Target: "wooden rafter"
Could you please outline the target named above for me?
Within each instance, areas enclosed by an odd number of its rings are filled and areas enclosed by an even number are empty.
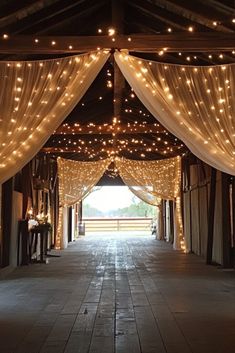
[[[142,11],[140,12],[150,17],[150,21],[155,20],[160,21],[167,24],[168,26],[172,26],[180,30],[185,30],[185,26],[182,25],[176,21],[173,21],[171,18],[167,17],[165,13],[162,12],[165,10],[159,9],[154,5],[151,3],[149,3],[145,0],[131,1],[129,0],[128,2],[130,6],[136,9]]]
[[[219,24],[216,26],[213,25],[213,21],[210,19],[195,12],[185,8],[176,3],[172,1],[166,0],[146,0],[146,2],[153,3],[157,6],[164,8],[178,15],[182,16],[187,19],[193,21],[213,30],[230,33],[234,32],[233,30],[221,24]]]
[[[0,28],[10,25],[18,21],[28,17],[37,12],[58,2],[60,0],[38,0],[27,6],[21,8],[14,12],[0,18]]]
[[[234,16],[235,14],[235,10],[234,6],[233,8],[218,1],[214,0],[206,0],[207,5],[209,5],[211,6],[220,12],[225,14],[229,16]]]
[[[88,11],[86,6],[87,0],[67,0],[65,5],[62,4],[61,0],[53,4],[49,7],[43,8],[27,17],[19,18],[17,22],[13,23],[6,27],[12,35],[16,35],[27,32],[41,34],[45,32],[47,33],[52,28],[61,24],[61,21],[63,24],[65,20],[69,20],[72,15],[76,14],[77,17],[83,16],[85,11],[84,10]],[[93,4],[88,3],[89,6]]]
[[[211,52],[232,51],[235,47],[235,36],[231,33],[182,33],[175,34],[153,35],[149,35],[137,34],[129,36],[125,35],[116,35],[115,37],[105,36],[19,36],[13,36],[6,39],[2,38],[0,41],[0,53],[11,54],[53,54],[76,53],[90,51],[99,49],[111,49],[109,48],[125,49],[132,51],[154,52],[166,47],[168,48],[168,52]],[[39,40],[35,44],[35,39]],[[52,41],[57,44],[52,45]],[[115,42],[111,39],[115,38]]]
[[[51,29],[55,29],[55,28],[68,25],[75,19],[79,19],[85,16],[91,16],[94,12],[99,10],[104,4],[106,0],[99,0],[98,2],[95,0],[83,0],[81,3],[84,3],[80,10],[73,11],[73,14],[70,13],[70,16],[66,15],[61,18],[54,24],[49,24],[44,28],[37,30],[37,33],[40,34],[48,33]],[[73,7],[70,6],[69,10],[73,10],[73,8],[74,7],[81,4],[80,3],[80,2],[74,2]],[[63,13],[65,11],[62,11],[62,15]]]

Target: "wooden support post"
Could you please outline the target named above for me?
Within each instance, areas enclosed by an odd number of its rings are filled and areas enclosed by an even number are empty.
[[[227,173],[222,173],[222,267],[227,268],[231,267],[231,228],[230,209],[230,200],[229,195],[230,179],[230,175],[226,174]]]
[[[210,193],[209,205],[208,216],[208,233],[207,250],[207,254],[206,263],[211,265],[212,261],[213,246],[214,230],[214,217],[215,209],[216,189],[216,176],[217,170],[213,168],[212,167],[211,174]]]
[[[30,261],[30,255],[29,236],[28,225],[28,221],[27,219],[23,219],[18,222],[18,238],[17,261],[17,265],[28,265]],[[20,248],[21,250],[21,262],[20,259]],[[41,238],[40,241],[40,245],[42,241],[42,239]]]
[[[5,267],[9,265],[10,263],[10,243],[11,239],[10,237],[11,233],[12,215],[12,209],[13,187],[13,178],[12,178],[3,183],[2,186],[2,199],[1,199],[3,207],[2,208],[2,256],[1,267]]]
[[[27,217],[28,201],[29,197],[31,196],[32,182],[32,174],[30,166],[30,163],[29,163],[23,167],[22,172],[22,193],[23,197],[22,204],[22,219],[24,219]]]
[[[68,209],[68,242],[71,242],[72,240],[72,207],[71,205]]]
[[[232,262],[234,267],[235,265],[235,177],[233,177],[232,184],[232,229],[231,231],[232,235],[231,240],[232,238],[231,248],[232,246]]]
[[[79,203],[79,209],[78,213],[79,213],[78,219],[79,219],[78,227],[79,231],[79,235],[85,235],[85,226],[82,220],[83,216],[83,210],[82,199]]]

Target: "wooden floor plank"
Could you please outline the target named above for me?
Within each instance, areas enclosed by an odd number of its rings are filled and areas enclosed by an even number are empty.
[[[68,249],[56,253],[62,256],[58,258],[51,258],[48,265],[36,264],[19,268],[0,282],[0,353],[7,353],[212,353],[230,353],[234,351],[235,341],[235,271],[225,272],[215,267],[208,266],[198,257],[172,250],[171,245],[157,241],[152,237],[134,235],[130,236],[113,234],[100,237],[86,236],[69,245]]]

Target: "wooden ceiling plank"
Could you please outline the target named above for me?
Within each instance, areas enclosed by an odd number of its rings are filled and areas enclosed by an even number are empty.
[[[152,52],[167,47],[169,52],[211,52],[232,51],[235,47],[235,36],[231,33],[182,33],[151,35],[138,34],[132,35],[115,35],[115,42],[112,41],[112,37],[108,36],[22,36],[11,36],[7,39],[0,39],[0,54],[58,54],[85,52],[95,50],[98,48],[105,49],[113,48],[116,49],[126,49],[130,51],[135,51]],[[54,40],[57,45],[51,45]],[[35,38],[39,40],[35,44]],[[68,48],[72,45],[72,49]]]

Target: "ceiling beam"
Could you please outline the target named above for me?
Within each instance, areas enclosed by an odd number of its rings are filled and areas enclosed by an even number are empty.
[[[97,134],[97,135],[101,134],[103,135],[115,133],[122,134],[161,134],[166,132],[166,129],[158,124],[146,124],[138,125],[130,124],[104,125],[97,125],[85,126],[77,124],[72,126],[68,125],[62,125],[55,131],[54,135],[86,135],[93,134],[91,135]]]
[[[231,33],[185,33],[146,35],[140,34],[128,35],[116,35],[115,37],[105,36],[18,36],[13,36],[6,39],[0,39],[0,53],[9,54],[60,54],[85,52],[99,49],[107,49],[111,48],[118,49],[126,49],[130,51],[154,52],[166,47],[168,48],[168,52],[209,52],[232,51],[235,47],[235,36]],[[56,44],[52,45],[53,40]],[[34,39],[38,40],[37,44]]]

